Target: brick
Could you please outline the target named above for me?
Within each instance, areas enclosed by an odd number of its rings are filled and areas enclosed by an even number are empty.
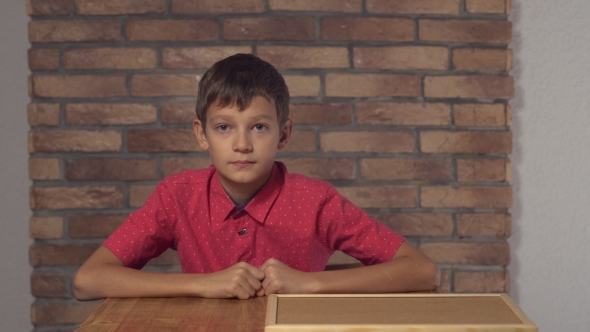
[[[63,237],[64,222],[62,217],[48,217],[32,216],[29,221],[29,236],[34,239],[55,239]]]
[[[28,121],[29,125],[34,126],[58,126],[60,117],[60,104],[30,103],[27,108]]]
[[[424,78],[424,93],[425,97],[438,98],[471,98],[494,99],[498,98],[505,99],[511,99],[514,95],[514,79],[510,76],[439,76],[435,77],[429,76]]]
[[[485,13],[504,14],[508,14],[510,11],[510,0],[466,0],[465,5],[467,12],[472,13]]]
[[[441,269],[441,277],[440,284],[436,291],[436,293],[441,293],[445,294],[447,293],[451,293],[451,270],[447,269]]]
[[[178,254],[175,250],[169,249],[165,251],[159,256],[155,258],[154,258],[147,263],[148,266],[158,266],[175,265],[179,264],[179,259]]]
[[[412,187],[394,186],[366,186],[362,187],[338,187],[337,190],[354,204],[361,208],[411,208],[416,206],[416,188]]]
[[[195,108],[196,106],[194,102],[188,103],[162,103],[162,123],[182,123],[189,124],[193,122],[196,118],[196,112]]]
[[[355,176],[355,163],[353,160],[344,158],[282,158],[278,160],[285,163],[290,173],[298,173],[315,178],[326,180],[352,180]]]
[[[162,162],[162,172],[165,177],[170,175],[176,173],[187,170],[202,169],[209,167],[212,163],[210,158],[199,157],[195,158],[164,158]]]
[[[156,68],[156,50],[148,48],[81,48],[66,50],[63,55],[64,67],[67,69],[152,69]]]
[[[440,103],[396,103],[389,102],[385,103],[358,103],[355,110],[356,122],[360,124],[389,125],[447,125],[451,123],[450,108],[448,105]]]
[[[68,286],[70,282],[69,278],[67,276],[58,274],[46,273],[33,272],[31,275],[31,292],[33,296],[40,297],[59,297],[64,298],[69,297],[69,293]]]
[[[411,75],[389,74],[326,74],[326,95],[332,97],[381,97],[404,96],[420,96],[420,80],[419,76]]]
[[[457,235],[463,237],[488,236],[494,236],[500,238],[505,238],[511,235],[511,216],[507,214],[459,214],[456,216],[457,230]]]
[[[29,22],[29,42],[34,43],[85,42],[114,42],[121,40],[121,30],[119,21],[111,20],[66,20],[62,21],[56,20],[37,20]]]
[[[33,131],[29,133],[29,153],[42,152],[97,152],[120,151],[122,142],[121,133],[114,131],[93,131],[71,130],[60,130],[56,131]]]
[[[32,267],[45,266],[72,265],[80,265],[85,262],[90,255],[101,245],[97,244],[62,244],[58,245],[52,244],[35,244],[30,247],[29,256]]]
[[[510,21],[486,20],[426,20],[419,20],[419,39],[426,41],[456,42],[459,43],[488,43],[507,44],[511,42],[512,32],[512,26]]]
[[[459,182],[502,182],[506,181],[507,169],[506,171],[507,164],[505,159],[497,158],[499,159],[491,159],[487,158],[485,159],[457,159],[457,174]]]
[[[361,12],[362,8],[362,0],[324,0],[320,1],[310,0],[269,0],[269,9],[277,11],[311,11],[334,12]]]
[[[123,223],[129,215],[127,214],[94,214],[92,215],[75,215],[70,217],[69,222],[69,236],[73,238],[99,238],[106,237],[113,233],[115,229]]]
[[[153,123],[157,121],[157,110],[152,104],[117,104],[91,103],[89,104],[67,104],[65,112],[66,123],[73,125],[129,125]]]
[[[218,39],[218,24],[216,20],[212,19],[178,19],[174,20],[170,19],[166,20],[144,19],[146,20],[132,20],[127,22],[126,29],[127,39],[131,41],[212,41]]]
[[[500,127],[507,126],[508,124],[507,114],[509,106],[504,104],[458,104],[453,106],[454,119],[455,125],[460,126],[483,127]]]
[[[129,190],[129,207],[140,207],[144,204],[147,199],[154,191],[156,186],[154,185],[138,185],[134,186],[131,186]]]
[[[316,135],[314,131],[304,130],[294,130],[288,143],[287,148],[283,151],[288,152],[311,152],[316,151]]]
[[[53,210],[68,209],[99,209],[117,207],[122,207],[123,198],[123,194],[118,188],[111,186],[91,187],[86,186],[82,187],[33,187],[30,191],[30,207],[33,209],[49,209]]]
[[[162,14],[166,12],[166,0],[75,0],[75,6],[76,14],[81,15],[119,15],[152,14]]]
[[[309,17],[286,17],[277,16],[273,17],[251,18],[228,18],[223,21],[223,40],[264,40],[287,41],[310,41],[316,39],[316,19]]]
[[[441,186],[431,186],[429,187],[422,187],[420,196],[421,206],[427,208],[471,208],[494,209],[509,209],[512,205],[512,188],[507,186],[501,187],[460,187],[456,188]]]
[[[358,47],[354,48],[354,58],[353,63],[355,68],[372,69],[405,70],[446,70],[448,67],[448,51],[446,47],[428,46],[397,46],[395,47]]]
[[[60,172],[59,159],[55,158],[30,158],[28,163],[29,175],[30,180],[58,180],[60,177]]]
[[[364,132],[330,132],[320,133],[320,142],[322,151],[327,152],[366,152],[389,153],[408,153],[414,151],[414,137],[412,133],[408,131],[390,131],[384,132],[366,131]]]
[[[189,152],[200,151],[199,147],[192,129],[148,129],[146,130],[131,130],[128,134],[128,148],[130,152]]]
[[[284,78],[289,91],[290,97],[314,97],[319,95],[320,89],[320,80],[318,76],[296,75],[284,75]]]
[[[31,308],[31,322],[35,325],[49,325],[72,324],[78,324],[83,322],[94,310],[100,302],[96,301],[94,302],[84,302],[62,303],[50,302],[33,304]]]
[[[290,117],[294,122],[296,124],[307,124],[330,125],[350,124],[352,120],[351,108],[349,104],[290,104]]]
[[[377,159],[361,159],[360,164],[360,171],[361,177],[365,179],[378,180],[416,181],[442,181],[451,179],[451,168],[449,160],[443,159],[427,160],[429,159],[396,159],[388,158],[386,159],[381,158]]]
[[[198,83],[200,78],[198,75],[186,74],[155,74],[153,75],[133,75],[131,82],[131,93],[133,96],[146,97],[169,96],[189,96],[193,97],[197,95],[198,91]]]
[[[454,277],[454,288],[456,293],[504,293],[509,291],[509,277],[507,271],[503,270],[503,271],[484,272],[464,271],[456,271]]]
[[[32,92],[34,96],[56,98],[62,97],[67,98],[90,98],[94,97],[101,98],[127,96],[127,90],[125,80],[125,76],[119,75],[81,75],[51,76],[32,76]]]
[[[71,10],[70,4],[70,0],[27,0],[26,3],[27,10],[27,14],[33,16],[52,16],[69,15]]]
[[[262,13],[264,10],[264,0],[197,0],[199,1],[191,0],[172,0],[172,12],[178,14],[197,14],[220,13]]]
[[[321,31],[321,37],[325,40],[342,40],[365,41],[414,41],[414,22],[412,19],[400,18],[378,18],[374,17],[368,18],[357,18],[353,17],[343,18],[333,18],[327,17],[322,20]]]
[[[422,213],[394,213],[392,214],[379,215],[373,216],[378,220],[384,223],[390,228],[403,236],[410,237],[418,236],[435,237],[443,237],[452,236],[453,230],[453,225],[452,216],[448,214]]]
[[[28,62],[29,68],[33,71],[37,70],[42,71],[55,71],[59,69],[59,59],[60,53],[59,49],[50,48],[37,48],[33,49],[28,49]]]
[[[435,131],[420,132],[420,150],[424,153],[504,153],[509,154],[512,150],[512,132],[457,132]]]
[[[367,0],[366,4],[366,8],[369,13],[385,13],[408,14],[459,14],[460,4],[460,0]]]
[[[32,180],[58,180],[60,177],[60,173],[59,160],[56,158],[31,158],[28,163],[29,177]]]
[[[462,264],[485,265],[508,265],[510,256],[509,251],[509,246],[506,242],[500,243],[466,243],[441,242],[437,243],[424,243],[418,248],[437,263],[448,264]]]
[[[259,46],[257,49],[257,55],[275,66],[275,67],[280,68],[349,68],[348,49],[344,47],[311,47],[289,46]]]
[[[112,180],[129,181],[154,180],[158,178],[157,171],[157,164],[156,160],[142,159],[97,158],[87,158],[83,159],[67,160],[65,166],[65,175],[67,180],[74,181],[84,180],[97,181],[108,181]]]
[[[251,53],[253,49],[249,46],[212,46],[210,47],[196,47],[174,48],[165,48],[162,52],[162,67],[166,69],[206,69],[212,66],[214,63],[232,55],[240,53]]]
[[[453,59],[453,68],[456,70],[468,70],[472,71],[476,70],[483,71],[510,71],[512,64],[512,51],[509,49],[493,49],[471,48],[461,48],[457,49],[453,49],[452,55]]]

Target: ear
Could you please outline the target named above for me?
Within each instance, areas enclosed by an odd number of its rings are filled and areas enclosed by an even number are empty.
[[[288,119],[282,128],[281,133],[280,139],[278,145],[278,150],[284,150],[287,146],[287,144],[291,136],[293,128],[293,121],[292,119]]]
[[[199,145],[202,150],[205,151],[209,150],[209,145],[205,132],[203,125],[200,120],[196,119],[193,123],[193,130],[197,139]]]

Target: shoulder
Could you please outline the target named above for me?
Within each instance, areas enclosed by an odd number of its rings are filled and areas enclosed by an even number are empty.
[[[335,189],[331,183],[301,174],[295,173],[289,173],[285,165],[279,162],[276,162],[279,166],[283,173],[284,179],[284,186],[290,190],[299,191],[316,191],[325,193]]]

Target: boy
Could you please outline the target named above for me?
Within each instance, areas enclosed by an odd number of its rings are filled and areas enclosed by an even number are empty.
[[[196,109],[197,118],[192,125],[201,149],[209,151],[213,165],[207,169],[186,171],[168,177],[161,182],[142,208],[133,213],[80,268],[74,279],[74,294],[77,299],[85,300],[109,297],[148,297],[193,296],[211,298],[248,298],[276,293],[367,293],[435,290],[439,282],[439,270],[432,261],[399,235],[367,215],[338,193],[331,184],[296,174],[289,174],[284,165],[274,160],[278,150],[285,149],[292,133],[293,121],[288,118],[289,94],[283,78],[272,65],[252,55],[238,54],[217,62],[207,71],[200,82]],[[138,270],[150,259],[159,255],[169,247],[178,251],[183,274],[163,274]],[[336,271],[323,271],[330,256],[337,249],[355,257],[368,266]]]

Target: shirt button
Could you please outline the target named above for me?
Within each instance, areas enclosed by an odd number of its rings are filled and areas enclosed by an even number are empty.
[[[238,235],[240,236],[244,235],[248,233],[247,230],[248,229],[243,229],[239,231],[238,230]]]

